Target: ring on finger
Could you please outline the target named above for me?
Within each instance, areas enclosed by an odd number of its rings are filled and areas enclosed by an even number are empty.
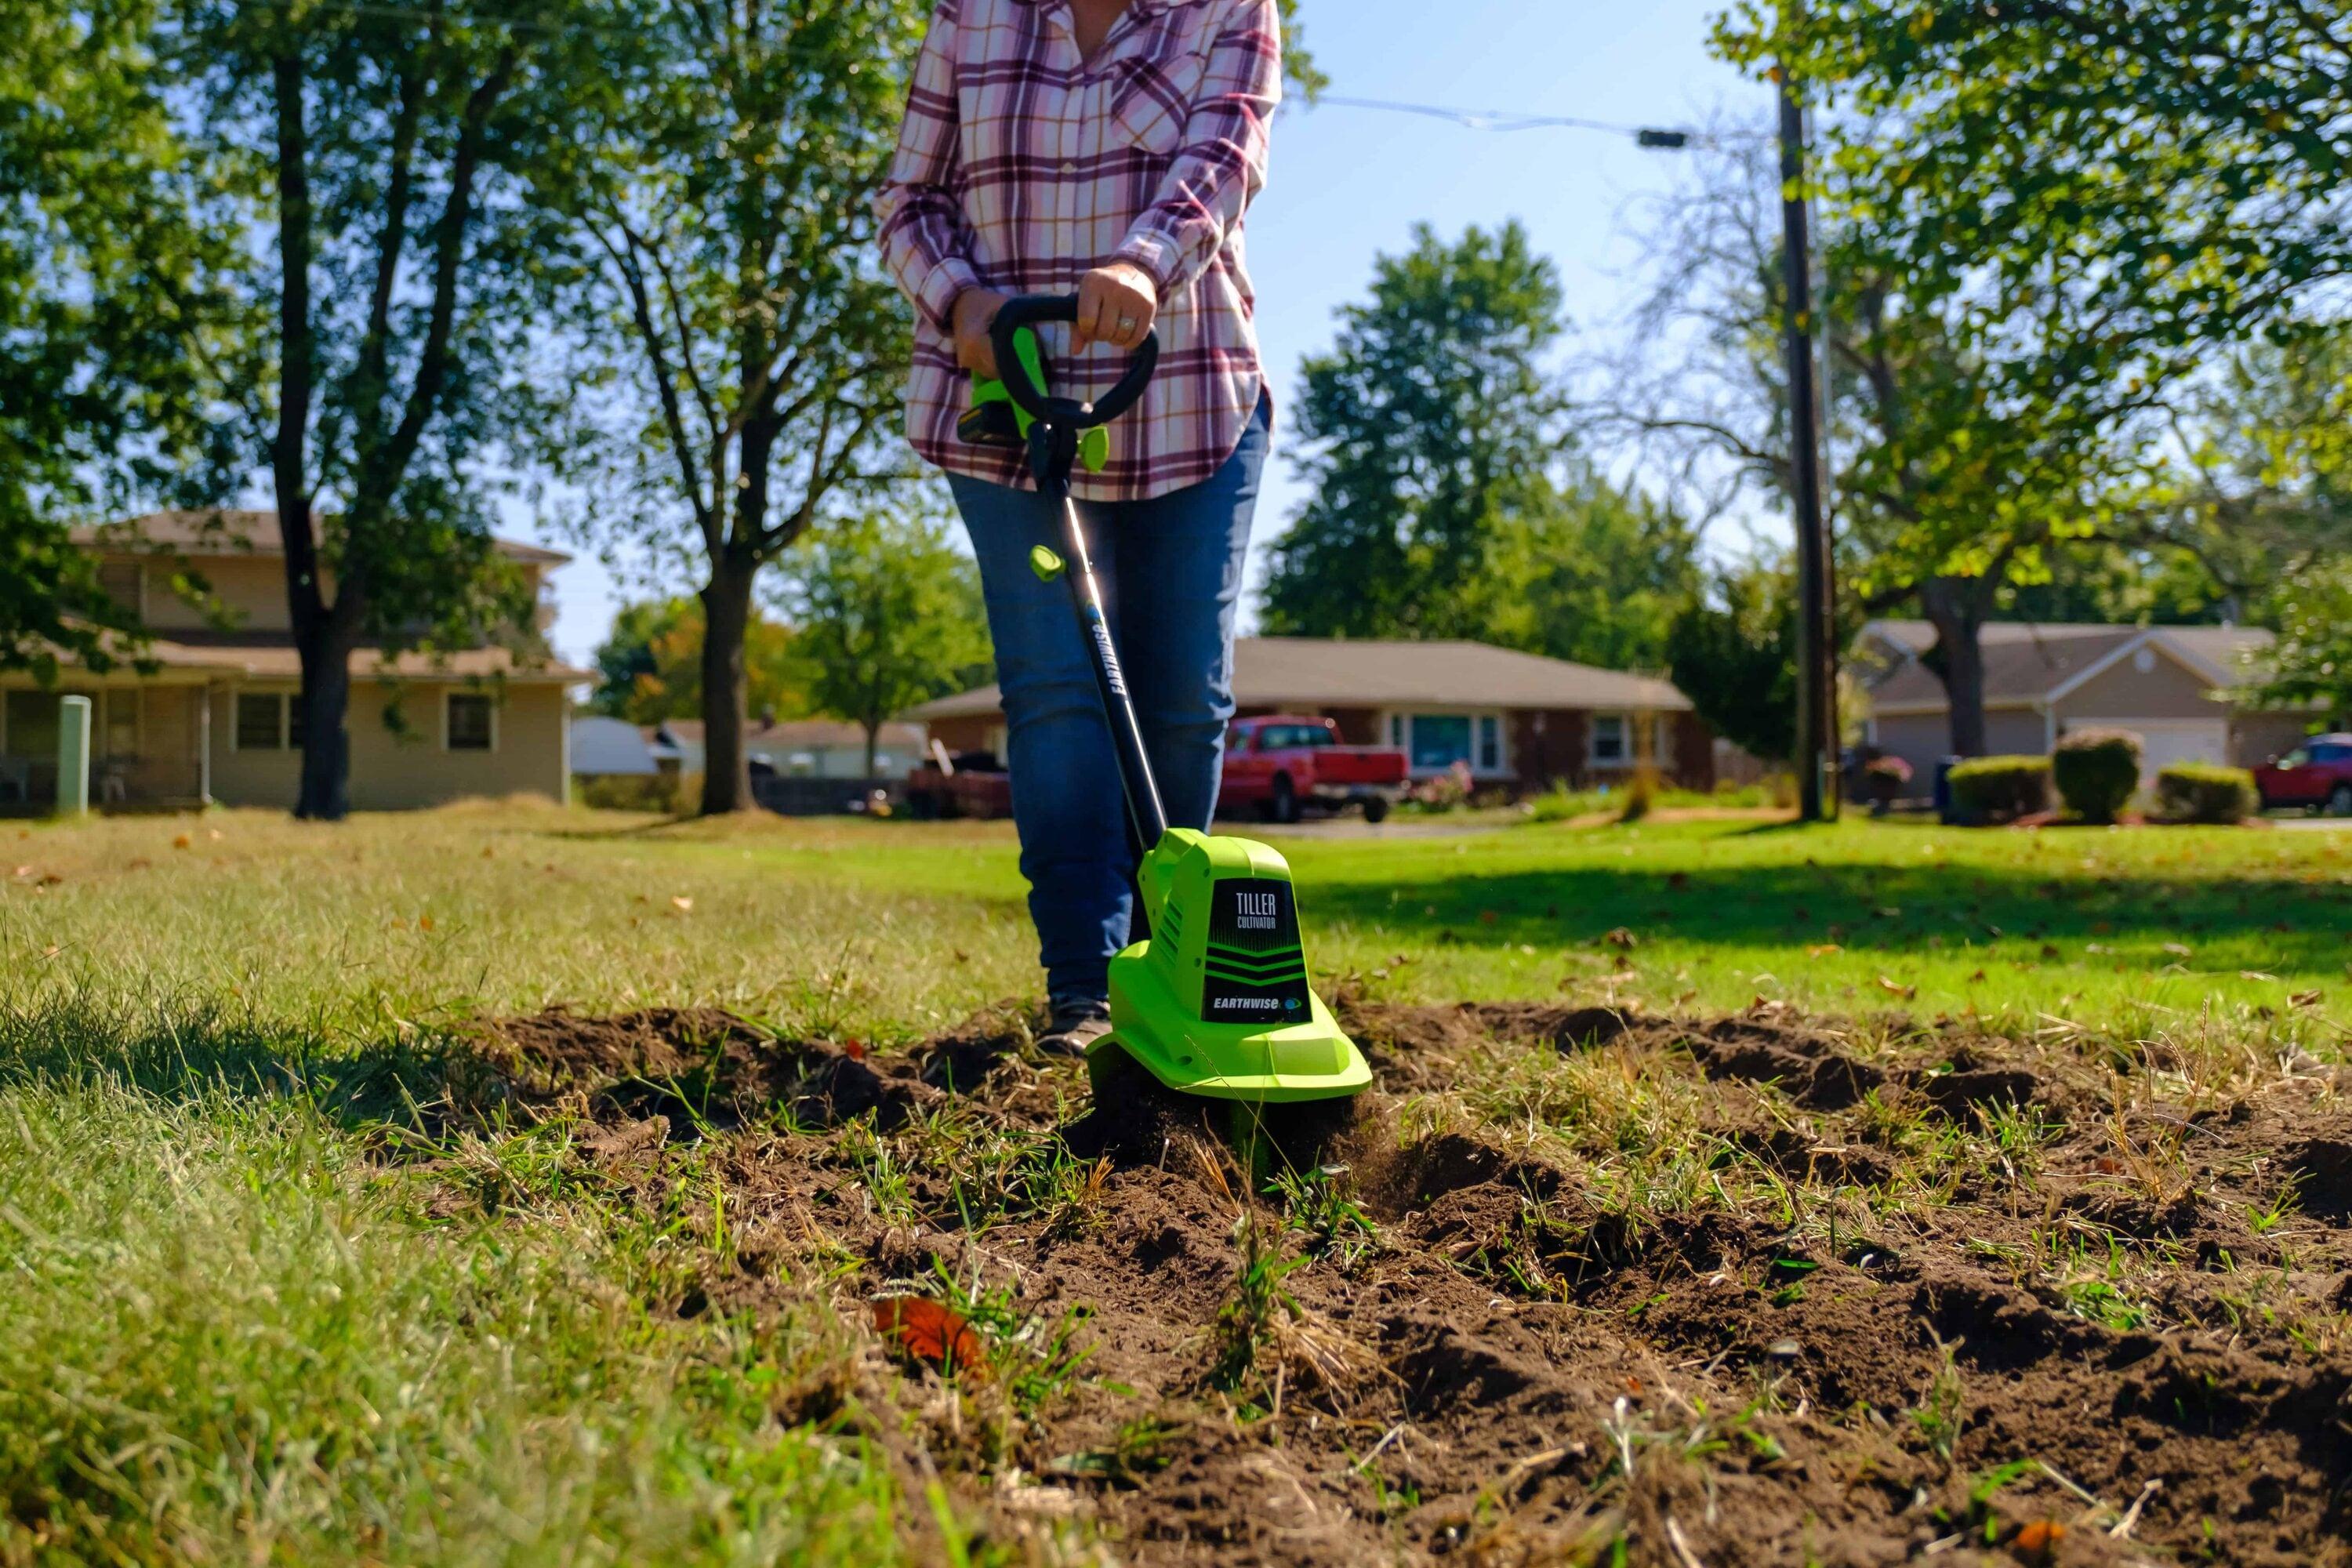
[[[1121,335],[1131,334],[1136,331],[1138,323],[1133,316],[1120,316],[1118,321],[1118,331]]]

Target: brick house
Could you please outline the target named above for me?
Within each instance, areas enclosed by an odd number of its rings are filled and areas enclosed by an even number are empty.
[[[1237,641],[1234,690],[1240,717],[1279,712],[1328,716],[1349,743],[1392,745],[1406,752],[1415,778],[1433,777],[1464,762],[1477,783],[1526,795],[1562,781],[1575,787],[1625,779],[1647,759],[1670,781],[1690,788],[1711,789],[1715,779],[1714,740],[1685,698],[1668,681],[1467,641],[1339,640],[1296,637],[1249,637]],[[928,703],[908,714],[950,752],[1004,754],[1004,720],[996,687],[992,686]]]

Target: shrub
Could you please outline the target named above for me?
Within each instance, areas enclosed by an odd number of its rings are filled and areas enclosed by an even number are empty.
[[[2006,822],[2050,809],[2053,763],[2048,758],[2034,756],[1996,756],[1965,760],[1953,767],[1948,776],[1949,788],[1961,820],[1973,825]]]
[[[2087,729],[2071,732],[2059,741],[2052,760],[2052,771],[2057,789],[2070,809],[2086,822],[2098,825],[2112,823],[2138,790],[2144,743],[2138,735],[2126,731]]]
[[[2163,768],[2158,774],[2157,792],[2159,816],[2168,822],[2201,824],[2235,824],[2260,811],[2260,797],[2252,773],[2240,768],[2201,763],[2175,763]]]

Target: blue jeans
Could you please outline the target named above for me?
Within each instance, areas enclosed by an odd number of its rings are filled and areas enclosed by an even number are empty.
[[[1041,583],[1029,566],[1032,546],[1063,544],[1057,510],[1035,494],[951,474],[948,479],[980,566],[1007,726],[1013,805],[1049,992],[1056,1005],[1106,999],[1108,961],[1129,941],[1135,858],[1109,731],[1066,583]],[[1260,478],[1270,445],[1268,409],[1263,404],[1230,459],[1208,481],[1147,501],[1079,506],[1123,667],[1170,825],[1207,828],[1220,786],[1223,730],[1231,718],[1234,626]]]

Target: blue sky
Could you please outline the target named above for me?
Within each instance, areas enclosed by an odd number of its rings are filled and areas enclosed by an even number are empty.
[[[1426,221],[1446,234],[1517,216],[1559,267],[1578,331],[1605,337],[1633,296],[1642,258],[1624,229],[1628,203],[1669,185],[1677,174],[1676,154],[1640,150],[1630,139],[1586,130],[1477,131],[1431,119],[1330,106],[1287,110],[1276,128],[1272,184],[1249,218],[1248,255],[1260,299],[1262,340],[1278,405],[1294,384],[1300,358],[1328,346],[1336,308],[1363,294],[1376,255],[1403,248],[1414,224]],[[1723,0],[1307,0],[1303,10],[1310,47],[1337,95],[1664,125],[1699,121],[1718,109],[1743,115],[1769,112],[1768,89],[1708,57],[1705,37]],[[559,574],[558,649],[582,660],[603,637],[616,604],[615,587],[594,561],[583,558]],[[1276,460],[1256,524],[1260,543],[1278,534],[1304,493],[1283,459],[1279,429]]]

